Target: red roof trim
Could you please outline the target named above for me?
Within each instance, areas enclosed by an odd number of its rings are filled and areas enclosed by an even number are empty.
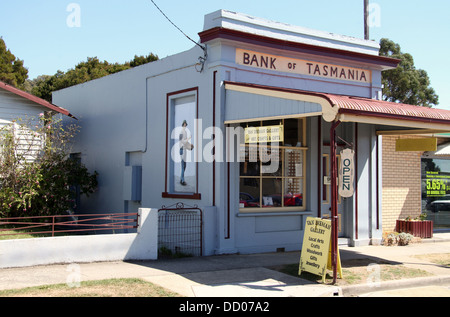
[[[0,88],[1,88],[17,95],[27,99],[33,102],[50,109],[56,112],[66,115],[70,117],[75,118],[69,111],[65,109],[55,105],[45,100],[28,93],[12,86],[0,81]]]
[[[263,36],[244,32],[220,27],[216,27],[214,28],[200,32],[199,35],[202,43],[204,43],[217,38],[227,39],[242,42],[249,44],[263,45],[268,47],[298,52],[318,55],[337,58],[343,58],[349,60],[373,64],[378,65],[384,68],[396,68],[401,60],[388,57],[367,54],[331,48],[283,40]]]

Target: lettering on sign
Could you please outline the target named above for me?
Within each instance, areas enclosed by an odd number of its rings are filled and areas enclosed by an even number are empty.
[[[245,144],[252,143],[262,143],[283,142],[284,140],[283,125],[278,125],[274,126],[252,127],[245,128]]]
[[[317,275],[321,275],[325,280],[325,276],[327,267],[328,255],[330,243],[331,231],[331,220],[327,220],[318,218],[308,217],[306,220],[306,224],[302,247],[299,269],[299,276],[303,270]]]
[[[316,62],[266,54],[240,49],[236,49],[236,63],[242,65],[264,69],[306,75],[357,82],[366,83],[371,83],[372,81],[371,71],[370,70]]]
[[[321,276],[324,283],[327,269],[332,269],[331,258],[331,220],[311,217],[307,217],[302,247],[298,274],[300,275],[303,270]],[[342,271],[340,262],[339,251],[338,252],[338,256],[337,269],[341,279],[342,277]]]
[[[341,159],[339,171],[339,196],[346,198],[353,196],[354,192],[354,168],[355,170],[354,161],[354,151],[350,149],[345,149],[340,152]]]
[[[450,176],[448,173],[439,171],[426,171],[425,178],[426,176],[426,198],[435,198],[437,197],[444,198],[450,195]]]

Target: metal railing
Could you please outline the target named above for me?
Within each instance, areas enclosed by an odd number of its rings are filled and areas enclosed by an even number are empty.
[[[202,256],[202,252],[203,246],[202,242],[203,238],[203,219],[202,210],[196,206],[186,206],[182,203],[178,203],[168,207],[164,206],[158,210],[158,248],[160,257],[169,256]]]
[[[96,233],[108,231],[115,233],[118,231],[129,229],[134,229],[138,227],[138,213],[115,213],[111,214],[90,214],[42,216],[26,217],[20,217],[0,218],[0,236],[13,236],[26,234],[29,235],[46,235],[54,237],[55,235],[90,233]]]

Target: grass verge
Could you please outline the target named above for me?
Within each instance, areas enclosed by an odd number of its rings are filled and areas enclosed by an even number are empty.
[[[370,282],[378,282],[411,278],[429,276],[433,275],[426,271],[409,267],[399,264],[394,264],[386,262],[375,263],[367,259],[354,259],[342,263],[342,268],[343,278],[337,278],[336,285],[340,286],[358,284]],[[271,268],[283,273],[302,278],[313,282],[322,283],[322,277],[308,272],[303,272],[299,277],[298,272],[298,263]],[[333,277],[331,271],[328,271],[326,275],[325,283],[328,284],[332,283]]]
[[[14,290],[6,290],[0,291],[0,297],[180,297],[179,294],[169,291],[161,287],[137,278],[125,278],[123,279],[111,279],[96,281],[89,281],[81,282],[79,286],[71,287],[66,284],[61,284],[33,287]]]

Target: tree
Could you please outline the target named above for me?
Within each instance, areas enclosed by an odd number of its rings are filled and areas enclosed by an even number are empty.
[[[28,77],[28,70],[24,66],[23,60],[16,58],[6,46],[4,41],[0,36],[0,80],[8,84],[18,88],[23,89],[24,88],[24,84]]]
[[[88,195],[94,192],[97,186],[97,173],[90,174],[85,166],[69,157],[71,145],[71,140],[78,130],[76,125],[63,125],[62,120],[50,118],[43,114],[39,118],[19,119],[9,125],[4,126],[0,131],[0,215],[11,217],[61,215],[67,211],[75,208],[76,193]]]
[[[155,55],[152,53],[148,54],[150,55],[144,56],[139,56],[135,55],[134,59],[131,61],[129,63],[131,67],[134,67],[149,63],[155,61],[156,61],[159,59],[157,55]]]
[[[88,57],[86,61],[81,62],[71,69],[64,73],[60,70],[52,76],[44,75],[28,82],[29,86],[29,92],[36,96],[51,102],[52,98],[52,92],[58,90],[86,82],[91,80],[96,79],[147,63],[158,60],[158,56],[151,53],[146,56],[139,56],[135,55],[134,59],[128,62],[122,64],[118,63],[111,64],[106,61],[101,62],[97,57]]]
[[[400,63],[396,69],[389,70],[382,72],[383,96],[383,100],[427,107],[432,107],[438,104],[438,97],[434,89],[430,85],[430,80],[426,71],[420,69],[416,69],[412,55],[408,53],[403,53],[399,45],[388,39],[383,38],[380,42],[380,55],[400,59]]]

